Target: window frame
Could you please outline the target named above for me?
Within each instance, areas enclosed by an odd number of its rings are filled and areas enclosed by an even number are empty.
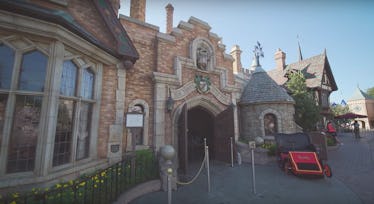
[[[10,48],[14,51],[14,58],[10,88],[8,89],[0,89],[0,94],[6,95],[7,99],[4,117],[9,119],[4,120],[1,142],[5,148],[1,148],[0,153],[0,180],[16,178],[31,177],[36,177],[52,173],[56,173],[64,169],[74,166],[82,166],[97,159],[97,151],[96,149],[99,132],[100,102],[101,90],[100,91],[103,65],[98,62],[93,62],[79,55],[74,55],[75,60],[79,62],[81,69],[90,69],[94,75],[92,99],[85,99],[80,96],[79,101],[92,104],[92,115],[90,123],[90,132],[89,151],[87,157],[78,161],[72,160],[66,164],[53,167],[53,156],[57,118],[57,114],[58,109],[60,80],[63,66],[62,62],[67,58],[72,51],[67,52],[68,48],[60,41],[39,42],[45,46],[41,47],[36,43],[30,46],[26,44],[34,42],[24,37],[14,36],[4,40],[0,39],[0,45],[4,45]],[[16,96],[26,96],[24,95],[41,96],[42,101],[38,132],[34,162],[34,167],[32,171],[11,172],[7,172],[8,155],[14,115]],[[23,58],[27,52],[38,51],[47,56],[47,61],[44,84],[44,90],[41,92],[22,90],[18,89],[18,86]],[[12,45],[13,42],[8,42],[5,40],[15,40],[26,41],[25,47],[20,47],[16,45]],[[59,55],[53,55],[50,53],[58,53]],[[46,141],[52,141],[50,145]],[[76,149],[76,145],[71,148]],[[75,158],[75,151],[73,154]]]

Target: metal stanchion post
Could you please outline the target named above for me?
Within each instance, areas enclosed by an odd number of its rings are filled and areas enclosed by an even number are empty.
[[[256,143],[254,141],[250,141],[249,143],[249,147],[251,150],[251,155],[252,171],[253,189],[253,193],[256,194],[256,188],[255,173],[255,169],[254,154],[254,150],[256,146]]]
[[[165,160],[165,165],[163,169],[164,174],[163,175],[166,173],[166,187],[168,199],[168,204],[171,204],[172,200],[172,180],[173,168],[172,160],[175,154],[175,151],[173,147],[169,145],[164,145],[166,146],[161,147],[160,152],[161,157]],[[165,171],[166,169],[166,172]]]
[[[233,141],[231,136],[230,138],[230,143],[231,157],[231,167],[233,167],[233,159],[234,161],[233,154]]]
[[[172,189],[171,180],[172,172],[173,172],[172,168],[168,168],[167,170],[167,174],[168,190],[168,204],[171,204],[172,202]]]
[[[208,192],[212,191],[211,190],[210,183],[210,174],[209,159],[209,151],[208,146],[205,146],[205,150],[206,162],[207,178],[208,188]]]

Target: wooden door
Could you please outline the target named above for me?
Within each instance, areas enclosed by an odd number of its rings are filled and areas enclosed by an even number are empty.
[[[180,173],[185,174],[187,173],[188,165],[188,145],[187,130],[188,132],[187,125],[187,115],[188,117],[187,110],[187,105],[185,104],[182,109],[178,122],[178,149],[179,167]]]
[[[235,144],[234,121],[233,106],[231,106],[216,116],[215,120],[214,129],[214,151],[215,159],[221,161],[230,163],[231,161],[231,156],[230,137],[234,138],[233,139],[233,143]],[[234,159],[236,156],[235,145],[233,145],[234,147]]]

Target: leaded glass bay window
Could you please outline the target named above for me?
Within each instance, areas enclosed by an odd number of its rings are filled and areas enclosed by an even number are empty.
[[[59,166],[68,163],[84,159],[89,157],[89,154],[91,138],[92,116],[94,100],[94,91],[95,73],[89,68],[81,68],[72,60],[65,60],[63,66],[60,87],[60,95],[59,106],[54,148],[53,162],[53,166]],[[75,152],[75,156],[71,155]]]
[[[24,96],[18,95],[16,98],[16,103],[14,112],[13,125],[8,150],[8,157],[7,172],[11,173],[27,171],[31,171],[34,169],[36,148],[39,129],[40,115],[42,107],[42,97],[38,96]]]

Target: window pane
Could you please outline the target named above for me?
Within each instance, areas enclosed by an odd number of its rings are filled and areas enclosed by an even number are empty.
[[[71,154],[72,137],[73,131],[75,102],[66,100],[60,100],[59,105],[57,121],[55,140],[54,147],[53,162],[53,166],[58,166],[70,162]]]
[[[14,51],[10,48],[4,45],[0,45],[0,89],[10,89],[11,80],[14,61]]]
[[[11,134],[9,147],[8,154],[8,159],[7,172],[10,173],[28,171],[32,171],[34,168],[35,157],[35,153],[37,142],[38,132],[42,102],[42,97],[36,96],[17,96],[16,99],[15,109],[13,119],[13,125]]]
[[[0,93],[0,147],[1,147],[3,135],[2,136],[3,131],[3,127],[5,119],[5,113],[7,101],[7,95],[1,95]]]
[[[71,61],[65,61],[63,65],[62,78],[61,77],[60,93],[61,95],[70,96],[75,96],[77,76],[77,71],[78,69],[75,64]]]
[[[276,116],[273,114],[266,114],[264,117],[264,124],[265,132],[265,136],[274,135],[277,133],[277,127]]]
[[[93,99],[93,95],[94,81],[94,74],[91,70],[87,69],[84,69],[83,72],[82,86],[81,91],[81,95],[83,98],[92,99]]]
[[[89,149],[90,137],[91,131],[90,133],[91,128],[92,110],[92,104],[86,103],[82,103],[81,105],[79,121],[78,133],[77,150],[77,160],[84,159],[82,158],[87,158],[89,155]]]
[[[33,51],[26,54],[24,54],[21,68],[20,73],[19,83],[18,86],[19,90],[35,91],[42,92],[44,91],[44,86],[46,71],[47,63],[48,59],[45,55],[38,51]]]

